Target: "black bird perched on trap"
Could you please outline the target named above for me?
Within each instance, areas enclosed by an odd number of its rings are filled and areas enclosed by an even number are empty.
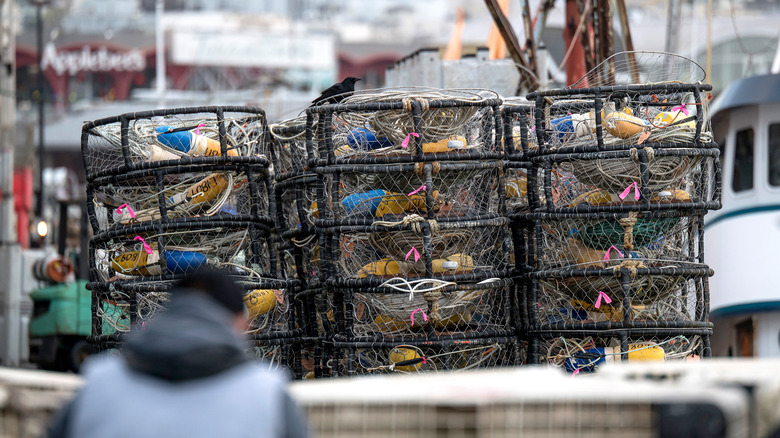
[[[312,102],[311,106],[314,106],[322,104],[333,104],[341,102],[342,100],[351,95],[354,91],[354,84],[361,79],[353,77],[348,77],[341,82],[337,83],[322,91],[321,95]]]

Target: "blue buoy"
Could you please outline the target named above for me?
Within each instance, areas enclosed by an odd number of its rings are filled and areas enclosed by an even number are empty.
[[[393,146],[394,144],[390,139],[383,137],[378,138],[373,132],[365,128],[356,128],[350,132],[347,138],[348,145],[352,148],[363,150],[371,150]]]

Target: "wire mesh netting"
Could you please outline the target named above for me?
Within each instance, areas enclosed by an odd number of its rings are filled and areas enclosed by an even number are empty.
[[[456,223],[437,223],[429,233],[423,233],[418,230],[398,230],[398,224],[384,232],[380,226],[371,232],[343,232],[335,235],[329,248],[333,256],[330,275],[337,279],[363,279],[362,284],[375,285],[391,278],[430,278],[450,276],[457,278],[475,278],[486,273],[499,275],[508,268],[511,243],[503,221],[495,220],[491,226],[483,226],[479,223],[468,224]]]
[[[235,107],[200,107],[140,112],[103,119],[85,124],[82,134],[82,152],[87,176],[138,166],[149,163],[205,157],[246,157],[265,153],[265,116],[263,111],[257,108]]]
[[[650,274],[646,273],[624,276],[619,272],[615,274],[572,275],[568,277],[541,277],[536,280],[535,302],[531,303],[535,318],[544,330],[582,328],[656,327],[678,328],[683,327],[705,327],[708,304],[707,277],[704,269],[699,269],[700,275],[695,275],[696,269],[680,270],[687,273],[677,273],[675,269],[666,269],[664,274],[658,273]]]
[[[486,281],[468,283],[462,282],[426,281],[412,282],[399,279],[384,283],[385,287],[377,288],[344,288],[333,291],[325,296],[327,312],[325,317],[340,328],[341,339],[364,342],[407,341],[423,339],[434,340],[455,337],[483,337],[487,334],[511,334],[516,313],[511,286],[505,281],[490,279]]]
[[[708,146],[713,141],[708,119],[708,103],[711,86],[700,83],[704,78],[703,69],[690,59],[671,54],[646,52],[630,52],[613,56],[598,66],[594,71],[570,88],[531,93],[529,97],[536,100],[536,121],[534,129],[542,152],[584,149],[595,151],[638,146],[643,144],[654,147],[672,147],[684,145]],[[633,68],[638,68],[643,81],[628,85],[623,82]],[[604,71],[617,67],[618,73],[604,75]]]
[[[564,154],[546,157],[540,164],[541,171],[537,180],[543,183],[543,189],[539,200],[542,210],[568,212],[645,210],[655,208],[671,209],[676,208],[720,208],[718,151],[714,148],[697,148],[655,149],[649,148],[607,153],[595,159],[587,154]]]
[[[203,218],[223,219],[260,217],[266,223],[271,225],[269,197],[271,181],[265,164],[228,163],[221,165],[190,165],[158,166],[154,168],[105,176],[92,180],[90,194],[95,221],[93,225],[96,232],[154,221],[160,221],[164,216],[168,219]]]
[[[538,221],[536,268],[541,269],[568,267],[584,269],[599,269],[615,266],[628,261],[647,267],[663,266],[676,263],[703,263],[703,250],[701,246],[703,219],[701,215],[681,216],[664,212],[654,213],[649,212],[618,215],[595,215],[591,217],[542,220]]]
[[[95,280],[107,282],[124,279],[164,279],[177,278],[198,270],[208,268],[235,268],[257,276],[272,278],[276,276],[275,254],[270,244],[267,230],[261,225],[253,222],[231,219],[226,221],[215,220],[211,221],[183,222],[154,226],[139,225],[126,227],[118,232],[103,233],[94,237],[90,243],[94,252],[93,271]]]
[[[479,368],[498,367],[518,364],[522,355],[518,340],[508,337],[497,337],[495,338],[479,338],[438,342],[433,342],[388,344],[374,347],[343,347],[339,349],[340,356],[335,359],[338,374],[349,375],[396,373],[406,374],[424,372],[449,371],[463,371]]]
[[[122,280],[109,283],[103,282],[94,282],[89,285],[95,299],[93,305],[92,335],[98,346],[104,348],[116,346],[121,342],[122,336],[132,331],[141,329],[155,317],[165,310],[170,299],[169,290],[174,281],[145,281]],[[254,279],[233,270],[237,283],[244,289],[244,302],[250,323],[245,335],[254,342],[252,349],[254,355],[258,354],[257,347],[268,353],[268,341],[286,339],[292,342],[302,333],[298,323],[297,315],[301,310],[295,299],[295,283],[269,279]]]
[[[564,369],[570,373],[592,372],[605,362],[628,361],[643,361],[698,360],[705,355],[705,347],[708,342],[708,334],[692,333],[663,333],[629,336],[606,332],[596,332],[588,335],[566,334],[547,338],[541,341],[540,356],[541,362]]]
[[[368,90],[356,92],[336,105],[326,105],[308,109],[307,125],[311,128],[312,143],[308,147],[310,160],[315,157],[330,163],[354,161],[367,162],[377,161],[386,162],[413,156],[420,158],[427,156],[454,160],[484,156],[488,152],[496,152],[500,147],[501,132],[497,132],[498,106],[501,102],[494,92],[486,90],[448,90],[421,88],[400,88],[384,90]]]
[[[340,221],[364,219],[361,223],[370,223],[377,221],[391,222],[413,214],[428,218],[457,218],[468,219],[492,213],[497,213],[500,207],[499,191],[500,161],[474,161],[470,162],[444,162],[377,165],[376,169],[361,165],[354,165],[347,168],[323,169],[320,184],[324,190],[319,201],[308,206],[308,215],[321,219],[333,219]]]

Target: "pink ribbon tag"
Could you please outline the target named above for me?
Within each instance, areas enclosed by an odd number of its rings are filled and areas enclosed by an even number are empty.
[[[627,197],[630,192],[632,186],[634,187],[635,191],[634,199],[637,200],[640,198],[640,193],[638,187],[637,182],[632,182],[619,196],[621,200],[625,199]]]
[[[195,135],[199,135],[199,131],[200,127],[204,127],[208,125],[204,124],[199,124],[198,126],[197,124]]]
[[[117,208],[117,214],[123,214],[122,209],[123,207],[127,207],[127,209],[131,217],[131,218],[135,218],[135,215],[133,211],[130,206],[126,203],[123,204]]]
[[[414,254],[414,261],[416,262],[420,259],[420,255],[418,251],[417,251],[415,247],[412,247],[410,251],[406,254],[405,260],[408,260],[411,255]]]
[[[610,297],[604,292],[599,290],[599,294],[594,306],[596,309],[600,308],[602,297],[603,299],[606,304],[610,304],[612,301]]]
[[[606,261],[610,260],[609,259],[610,250],[614,250],[613,249],[619,254],[621,258],[624,257],[624,254],[617,249],[613,244],[606,252],[606,253],[603,260]]]
[[[688,116],[689,114],[688,110],[685,108],[686,104],[685,105],[684,103],[679,106],[675,107],[672,108],[672,111],[679,111]]]
[[[141,241],[146,252],[151,255],[152,253],[152,251],[150,247],[141,236],[137,236],[133,239],[135,240],[139,240]]]
[[[421,187],[407,194],[409,195],[406,196],[411,196],[421,191],[423,191],[427,189],[426,185],[422,185]]]
[[[419,134],[414,132],[410,132],[405,138],[402,142],[401,145],[402,148],[407,148],[408,145],[410,140],[410,136],[414,136],[418,138],[419,138]]]
[[[414,317],[415,313],[419,311],[422,313],[425,322],[426,321],[427,323],[428,318],[424,311],[420,308],[416,308],[412,313],[410,317],[412,325],[413,327],[414,323]]]
[[[572,374],[572,377],[577,376],[575,375],[579,374],[580,370],[578,367],[577,370],[576,368]]]
[[[143,321],[141,325],[142,328],[145,328],[145,321]]]
[[[428,363],[426,362],[426,358],[423,356],[421,356],[422,362],[424,364]]]

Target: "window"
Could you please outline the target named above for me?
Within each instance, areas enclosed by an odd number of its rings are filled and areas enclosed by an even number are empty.
[[[736,137],[735,158],[733,166],[732,188],[734,192],[739,192],[751,189],[753,188],[754,160],[754,131],[751,127],[737,132]]]
[[[780,123],[777,123],[769,125],[768,136],[768,176],[770,185],[775,186],[780,186]]]

